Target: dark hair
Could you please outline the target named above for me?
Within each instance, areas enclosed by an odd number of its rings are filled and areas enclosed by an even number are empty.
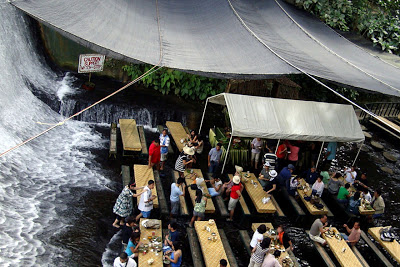
[[[354,200],[358,200],[360,197],[360,193],[358,190],[356,193],[355,191],[354,197],[353,195]]]
[[[200,203],[202,198],[203,193],[202,192],[200,189],[196,189],[196,197],[195,201],[196,203]]]
[[[154,180],[149,180],[148,183],[148,185],[154,184]]]
[[[336,173],[335,176],[335,178],[340,178],[342,175],[340,173]]]
[[[375,192],[380,196],[382,193],[380,189],[376,189]]]
[[[354,224],[358,223],[360,226],[360,222],[359,221],[355,221]],[[353,224],[353,226],[354,226],[354,225]]]
[[[220,265],[225,266],[227,266],[228,262],[227,264],[227,260],[223,259],[220,260]]]
[[[177,181],[177,184],[181,184],[185,182],[185,179],[181,177],[179,177]]]
[[[129,257],[128,256],[126,252],[122,252],[123,253],[120,253],[119,257],[121,258],[119,259],[125,260]]]
[[[139,238],[140,241],[140,233],[138,232],[132,232],[130,239],[133,243],[135,240],[135,239]]]
[[[281,254],[281,251],[279,250],[275,250],[273,254],[275,258],[279,258]]]
[[[321,214],[320,217],[320,219],[322,219],[328,216],[325,215],[327,214]]]
[[[175,241],[174,240],[173,245],[175,251],[179,249],[182,249],[182,243],[179,241]]]
[[[366,188],[362,187],[362,192],[367,193],[369,192],[368,188]]]
[[[154,142],[156,143],[160,143],[160,140],[159,139],[155,139]]]
[[[280,225],[276,228],[281,228],[283,231],[284,229],[283,225]]]
[[[190,132],[190,134],[191,136],[193,131],[194,132],[194,136],[198,135],[197,134],[195,130],[193,128]]]
[[[263,234],[265,233],[267,229],[266,230],[266,225],[265,224],[261,224],[257,229],[258,233]]]
[[[221,143],[217,143],[216,147],[217,146],[222,147],[222,144]]]
[[[175,222],[170,222],[169,224],[172,229],[176,230],[178,226],[179,225]]]
[[[269,237],[265,237],[262,241],[260,245],[262,249],[268,248],[270,246],[271,240]]]
[[[323,176],[321,175],[319,175],[318,178],[321,178],[319,179],[323,180]]]
[[[350,184],[348,183],[346,183],[345,186],[346,189],[350,188]]]
[[[133,185],[135,185],[135,181],[132,179],[128,184],[129,187]]]
[[[166,131],[164,132],[168,133],[168,129],[164,128],[162,131],[162,132]]]
[[[135,222],[135,218],[132,216],[130,216],[126,218],[125,221],[127,224],[131,224],[131,223]]]

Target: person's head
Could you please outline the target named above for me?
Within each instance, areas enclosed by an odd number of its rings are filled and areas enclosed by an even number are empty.
[[[192,137],[196,136],[196,131],[195,130],[191,130],[190,134],[191,134]]]
[[[354,196],[354,200],[358,200],[360,197],[360,191],[356,191],[358,192],[355,192]]]
[[[202,191],[200,189],[196,189],[196,200],[195,198],[196,203],[200,203],[203,195]]]
[[[185,179],[181,177],[179,179],[178,177],[177,184],[179,185],[183,184],[185,181]]]
[[[356,222],[354,222],[353,228],[357,230],[358,229],[360,229],[360,224],[357,220]]]
[[[164,136],[168,135],[167,134],[167,129],[163,129],[162,134]]]
[[[138,243],[140,240],[140,233],[138,232],[133,232],[131,235],[130,240],[134,243]]]
[[[326,215],[321,215],[320,218],[320,220],[323,224],[327,222],[328,218]]]
[[[376,189],[374,193],[375,198],[379,197],[380,195],[381,197],[381,190],[380,189]]]
[[[346,189],[349,189],[350,188],[350,184],[348,183],[346,183],[345,186]]]
[[[268,162],[269,161],[265,162],[263,166],[264,166],[264,169],[268,171],[270,167],[270,163]]]
[[[265,249],[269,247],[271,242],[271,239],[269,237],[265,237],[262,241],[260,245],[262,249]]]
[[[293,172],[295,168],[294,165],[290,164],[286,167],[290,170],[291,174]]]
[[[171,230],[175,230],[173,231],[177,230],[178,225],[177,224],[176,222],[170,222],[168,225],[168,229]]]
[[[310,173],[315,173],[316,169],[315,165],[314,167],[313,165],[310,170],[312,172]]]
[[[367,178],[367,174],[366,173],[362,173],[361,175],[361,179],[364,180],[368,179]]]
[[[130,226],[131,227],[133,227],[135,224],[135,218],[132,216],[130,216],[125,219],[126,224]]]
[[[270,170],[268,174],[269,174],[270,178],[270,182],[271,181],[277,177],[278,173],[274,170]]]
[[[240,177],[235,175],[232,180],[235,185],[239,185],[240,183]]]
[[[361,189],[364,194],[368,194],[369,192],[368,188],[364,188],[364,187]]]
[[[322,182],[323,178],[323,176],[319,175],[317,178],[317,180],[319,183]]]
[[[220,267],[226,267],[228,264],[226,259],[221,259],[220,262]]]
[[[264,234],[265,233],[267,229],[266,230],[266,225],[265,224],[261,224],[257,229],[257,232],[261,234]]]
[[[341,173],[337,172],[339,173],[336,173],[334,177],[337,179],[341,177],[342,176]]]
[[[172,246],[173,250],[177,251],[178,250],[182,250],[182,243],[179,241],[174,241],[172,244]]]
[[[279,225],[277,229],[277,232],[280,233],[284,232],[284,229],[282,225]]]
[[[275,250],[273,254],[275,258],[279,258],[281,255],[281,251],[279,250]]]
[[[261,141],[261,138],[256,138],[257,141]]]
[[[119,256],[121,264],[122,263],[123,263],[127,262],[128,258],[128,256],[126,252],[122,252]]]
[[[352,172],[355,171],[355,166],[351,166],[351,170]]]
[[[217,143],[216,148],[217,152],[218,151],[221,149],[222,145],[221,143]]]
[[[218,176],[216,177],[214,177],[215,182],[219,182],[220,181],[220,177]]]
[[[128,185],[129,189],[134,190],[136,183],[132,180],[131,180]]]
[[[148,188],[150,189],[154,189],[155,185],[155,184],[154,180],[149,180],[148,183]]]
[[[159,139],[155,139],[157,140],[154,140],[154,144],[157,146],[161,145],[160,144],[160,140]]]

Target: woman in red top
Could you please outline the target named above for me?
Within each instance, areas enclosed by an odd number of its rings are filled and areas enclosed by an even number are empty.
[[[241,193],[243,189],[242,183],[241,185],[240,181],[240,177],[238,176],[234,176],[232,180],[233,181],[233,185],[231,189],[230,198],[228,205],[228,209],[230,213],[230,218],[227,219],[227,221],[232,221],[233,219],[234,211],[238,201],[241,196]]]
[[[285,143],[279,145],[276,153],[277,159],[277,165],[276,169],[278,173],[287,165],[286,161],[287,153],[287,147]]]
[[[160,148],[160,143],[159,139],[157,139],[153,141],[149,148],[149,152],[148,167],[151,168],[155,165],[156,165],[157,170],[159,170],[160,164],[160,159],[161,155]]]
[[[294,165],[292,166],[296,166],[296,164],[298,160],[298,156],[300,148],[296,145],[294,145],[288,141],[286,141],[286,145],[290,150],[290,152],[287,157],[289,162],[287,163]]]

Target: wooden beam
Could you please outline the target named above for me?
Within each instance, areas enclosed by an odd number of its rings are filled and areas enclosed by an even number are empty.
[[[359,251],[355,246],[351,246],[351,248],[353,252],[357,258],[364,267],[369,267],[369,265]]]
[[[275,198],[273,198],[275,197],[271,195],[270,198],[271,196],[271,200],[272,202],[275,206],[277,215],[280,217],[285,217],[285,215],[280,207],[277,202]]]
[[[117,125],[116,123],[112,123],[111,125],[110,136],[110,142],[109,153],[109,157],[113,156],[115,159],[117,155]]]
[[[311,240],[313,243],[316,249],[324,261],[326,265],[326,266],[330,267],[334,267],[336,266],[324,248],[317,242]],[[309,232],[307,229],[306,233],[309,234]]]
[[[200,246],[197,235],[194,228],[187,228],[186,230],[187,232],[189,244],[191,252],[191,256],[193,261],[193,266],[196,267],[204,267],[204,263],[201,250],[200,251]]]
[[[162,215],[169,215],[169,211],[167,203],[160,178],[159,173],[156,169],[153,173],[154,173],[154,178],[155,180],[157,193],[159,205],[160,210]]]
[[[222,242],[223,244],[224,249],[228,259],[230,266],[238,266],[236,259],[230,246],[227,238],[223,229],[218,229],[219,234]]]
[[[142,154],[148,155],[148,150],[147,146],[146,139],[144,131],[144,127],[142,126],[137,126],[139,134],[140,141],[142,149]]]
[[[122,165],[121,167],[121,171],[123,187],[124,187],[129,184],[130,180],[131,180],[130,171],[130,170],[129,166],[125,165]]]
[[[390,262],[384,255],[375,245],[365,233],[365,232],[361,230],[361,237],[367,244],[377,256],[380,260],[385,266],[393,267],[393,266]]]
[[[287,190],[281,190],[281,193],[285,199],[289,200],[289,202],[292,206],[298,216],[305,216],[306,214],[300,206],[299,204],[294,197],[288,194]]]
[[[239,233],[243,243],[249,256],[251,255],[250,243],[251,241],[250,237],[247,231],[248,230],[239,230]]]

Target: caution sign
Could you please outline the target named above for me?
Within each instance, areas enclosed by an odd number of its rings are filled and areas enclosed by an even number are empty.
[[[80,55],[79,60],[78,73],[84,73],[99,72],[103,71],[104,61],[105,61],[105,57],[104,55],[94,54],[84,54]]]

